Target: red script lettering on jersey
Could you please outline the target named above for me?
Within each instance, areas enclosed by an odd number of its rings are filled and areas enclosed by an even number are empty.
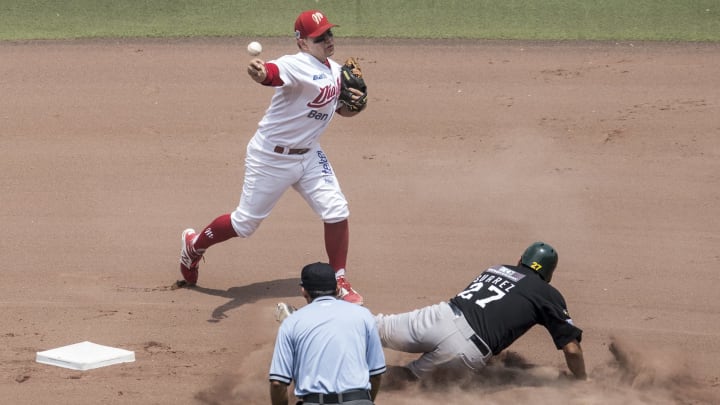
[[[324,106],[330,103],[335,99],[338,94],[338,86],[329,85],[320,89],[320,93],[314,100],[307,104],[308,107],[313,108],[319,108]]]

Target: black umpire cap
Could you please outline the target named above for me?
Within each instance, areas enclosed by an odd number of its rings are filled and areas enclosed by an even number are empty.
[[[301,274],[301,280],[300,285],[307,291],[330,292],[335,291],[337,287],[337,283],[334,269],[328,263],[316,262],[303,267]]]

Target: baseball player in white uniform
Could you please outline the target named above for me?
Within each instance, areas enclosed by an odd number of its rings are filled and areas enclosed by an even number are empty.
[[[330,264],[335,271],[340,297],[347,301],[363,305],[363,299],[348,282],[345,273],[349,242],[348,203],[342,192],[331,163],[319,144],[319,139],[336,113],[348,117],[359,114],[338,101],[341,65],[328,58],[335,52],[332,28],[334,26],[321,11],[311,10],[300,13],[295,22],[295,35],[299,52],[266,62],[256,57],[250,61],[247,70],[250,77],[258,83],[276,88],[270,105],[247,146],[244,183],[239,204],[233,212],[219,216],[199,233],[192,229],[183,230],[180,269],[185,285],[192,286],[197,283],[199,262],[209,247],[237,236],[245,238],[250,237],[269,214],[284,192],[290,187],[296,190],[323,221],[325,246]],[[364,93],[350,89],[359,98]]]

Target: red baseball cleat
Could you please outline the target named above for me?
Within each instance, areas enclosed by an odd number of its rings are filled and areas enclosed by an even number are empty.
[[[337,277],[337,283],[339,291],[339,297],[345,301],[356,304],[363,305],[363,297],[353,289],[351,285],[344,276]]]
[[[194,229],[188,228],[182,232],[182,248],[180,258],[180,271],[188,286],[193,286],[197,283],[199,272],[199,262],[203,255],[197,253],[193,246],[193,242],[196,236],[196,233]]]

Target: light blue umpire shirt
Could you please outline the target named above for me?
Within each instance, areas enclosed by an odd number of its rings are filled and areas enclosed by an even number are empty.
[[[336,299],[330,296],[322,296],[293,313],[282,322],[276,340],[268,379],[290,384],[294,379],[295,385],[294,393],[298,398],[313,393],[339,393],[352,390],[371,388],[369,377],[384,373],[386,369],[385,359],[378,332],[376,322],[369,310],[359,305]]]

